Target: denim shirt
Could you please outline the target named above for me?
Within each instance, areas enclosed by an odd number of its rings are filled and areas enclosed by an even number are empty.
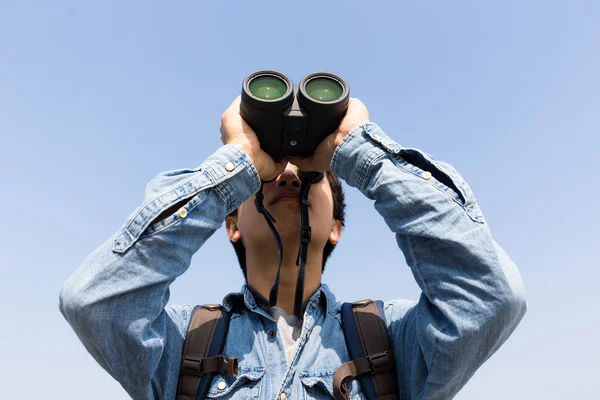
[[[452,399],[478,369],[507,339],[527,311],[524,286],[516,266],[494,239],[469,186],[452,166],[416,149],[403,147],[386,135],[377,124],[370,122],[352,129],[335,150],[330,170],[371,199],[393,234],[422,292],[418,300],[393,299],[384,302],[389,338],[396,364],[399,389],[403,399]],[[192,257],[220,226],[227,215],[259,190],[261,181],[247,154],[235,145],[223,145],[197,168],[172,170],[158,174],[147,185],[143,202],[133,211],[116,233],[91,253],[65,283],[60,293],[59,309],[94,359],[135,399],[175,399],[183,345],[192,309],[191,305],[168,305],[170,284],[188,269]],[[341,305],[324,283],[307,302],[298,349],[288,369],[280,336],[267,334],[278,327],[275,320],[258,305],[248,286],[223,298],[223,306],[232,311],[236,303],[242,306],[233,314],[224,353],[239,359],[239,376],[216,375],[209,388],[208,398],[223,399],[333,399],[332,377],[341,364],[350,360],[339,320]],[[154,222],[161,213],[181,201],[183,206],[167,218]],[[365,398],[356,379],[350,386],[352,399]]]

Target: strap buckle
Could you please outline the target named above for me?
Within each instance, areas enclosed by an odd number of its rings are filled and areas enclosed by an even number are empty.
[[[301,231],[301,243],[307,244],[310,243],[311,239],[311,227],[309,226],[302,226]]]
[[[219,368],[221,373],[228,373],[233,376],[236,377],[238,373],[238,359],[237,357],[233,357],[229,358],[229,357],[225,355],[222,357],[220,357],[219,362]]]
[[[393,357],[390,356],[389,352],[385,351],[387,352],[379,353],[367,357],[371,366],[372,370],[371,375],[379,372],[390,370],[394,367],[394,362]]]
[[[201,376],[203,375],[202,370],[201,372],[202,362],[204,359],[200,360],[192,358],[185,357],[182,362],[181,370],[184,375]]]
[[[219,355],[217,356],[204,358],[199,360],[194,358],[186,357],[183,359],[181,368],[182,374],[200,377],[207,373],[214,372],[218,372],[223,374],[228,373],[235,377],[238,373],[238,361],[237,357],[229,357],[225,355]]]

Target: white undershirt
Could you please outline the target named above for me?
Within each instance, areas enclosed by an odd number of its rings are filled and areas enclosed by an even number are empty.
[[[298,339],[301,333],[303,320],[294,316],[287,315],[283,309],[278,307],[264,308],[277,322],[278,330],[282,340],[284,347],[287,364],[289,366],[296,351]]]

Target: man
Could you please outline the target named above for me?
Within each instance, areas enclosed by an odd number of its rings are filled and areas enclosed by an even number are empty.
[[[234,245],[247,281],[240,293],[231,293],[222,300],[225,308],[233,311],[224,354],[239,358],[239,376],[217,375],[211,382],[207,397],[226,399],[267,398],[272,399],[333,398],[332,380],[337,368],[349,358],[340,322],[340,304],[320,278],[325,260],[341,237],[343,222],[343,198],[336,187],[336,175],[374,201],[376,208],[392,231],[423,293],[418,301],[388,300],[384,305],[389,335],[397,369],[399,390],[404,399],[451,399],[514,330],[526,311],[523,283],[513,262],[494,240],[469,186],[452,166],[416,149],[403,148],[369,120],[367,108],[357,99],[351,99],[347,113],[337,130],[321,143],[311,158],[274,160],[261,150],[257,137],[239,115],[239,96],[221,118],[221,138],[224,145],[197,168],[162,172],[148,184],[144,201],[128,218],[120,230],[87,257],[66,282],[60,294],[60,309],[94,359],[136,399],[175,399],[183,344],[191,312],[191,306],[167,306],[170,284],[188,268],[192,256],[226,220],[226,233]],[[302,319],[293,316],[300,224],[298,196],[300,181],[297,170],[328,172],[327,178],[313,185],[309,194],[312,235],[309,249]],[[266,300],[278,266],[277,249],[271,232],[252,202],[263,180],[264,206],[274,216],[284,249],[277,305],[271,308]],[[349,388],[352,398],[361,398],[359,383],[353,380]],[[199,282],[199,290],[211,282]]]

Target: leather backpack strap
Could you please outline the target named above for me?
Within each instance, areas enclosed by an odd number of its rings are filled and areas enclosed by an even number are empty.
[[[376,303],[369,299],[358,301],[352,304],[352,313],[362,348],[364,356],[345,363],[337,370],[334,376],[334,395],[336,400],[350,400],[350,393],[346,385],[349,380],[366,373],[370,373],[377,398],[385,400],[396,400],[400,398],[397,391],[396,374],[393,355],[388,342],[387,331]]]
[[[236,377],[238,362],[237,358],[220,355],[208,357],[209,352],[215,331],[222,314],[222,307],[217,304],[208,304],[197,307],[194,313],[188,329],[183,351],[178,387],[177,400],[195,400],[200,382],[205,374],[213,372],[228,373]]]

